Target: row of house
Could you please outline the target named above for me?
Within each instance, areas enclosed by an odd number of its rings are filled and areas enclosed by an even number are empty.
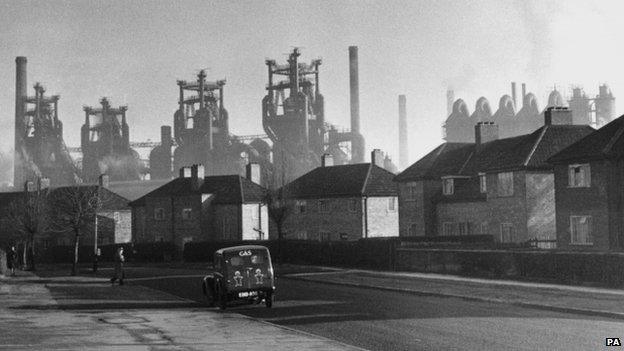
[[[248,164],[246,175],[206,176],[202,165],[181,168],[178,178],[155,185],[130,201],[120,196],[114,207],[100,209],[97,218],[115,230],[101,231],[99,243],[138,242],[173,242],[180,248],[190,241],[263,240],[277,238],[279,232],[287,239],[316,240],[355,240],[363,238],[386,237],[489,235],[503,243],[522,243],[533,239],[543,247],[590,250],[619,250],[624,246],[624,196],[622,186],[624,179],[624,115],[598,130],[585,125],[572,125],[572,113],[565,108],[549,108],[544,115],[544,125],[530,134],[500,139],[498,125],[485,121],[475,125],[475,143],[445,142],[397,175],[383,169],[383,155],[377,150],[372,151],[370,164],[333,165],[331,156],[325,155],[320,166],[272,193],[262,186],[258,164]],[[278,203],[283,208],[280,219],[272,218],[269,207]],[[102,177],[98,187],[114,193],[113,187]],[[86,234],[84,242],[94,241]]]
[[[621,152],[624,146],[624,116],[598,130],[586,125],[573,125],[571,110],[554,107],[544,112],[544,125],[530,134],[500,139],[497,124],[484,122],[475,125],[475,143],[443,143],[396,176],[382,168],[383,157],[377,149],[372,152],[370,164],[333,165],[330,155],[323,156],[322,165],[279,189],[288,212],[279,225],[284,238],[310,240],[353,240],[376,237],[491,235],[499,243],[520,243],[535,239],[544,248],[596,250],[621,249],[624,241],[624,222],[622,186],[624,171]],[[133,237],[139,241],[172,241],[180,245],[192,240],[251,240],[277,237],[276,223],[271,220],[267,206],[268,190],[260,186],[258,165],[248,165],[247,177],[234,176],[204,177],[202,166],[183,168],[178,178],[131,203],[133,211]]]

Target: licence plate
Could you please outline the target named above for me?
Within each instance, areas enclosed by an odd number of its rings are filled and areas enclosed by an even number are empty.
[[[247,297],[259,296],[257,291],[251,291],[249,292],[240,292],[238,295],[238,297],[242,298]]]

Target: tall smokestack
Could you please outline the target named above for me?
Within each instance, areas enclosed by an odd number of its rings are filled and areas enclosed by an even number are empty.
[[[350,100],[351,122],[351,132],[353,136],[352,149],[352,163],[360,163],[364,162],[364,142],[360,132],[359,94],[358,60],[358,46],[349,46],[349,57],[350,79]]]
[[[350,101],[351,123],[351,131],[356,133],[360,133],[359,99],[359,87],[358,64],[358,46],[349,46],[349,57],[350,79]]]
[[[453,104],[455,99],[454,96],[454,90],[450,89],[447,89],[446,100],[447,98],[447,117],[452,113],[453,109]]]
[[[511,82],[511,88],[512,98],[514,105],[514,109],[517,109],[517,101],[516,86],[516,82]]]
[[[27,58],[22,56],[16,58],[16,96],[15,100],[16,104],[15,115],[14,166],[14,186],[24,183],[24,176],[23,161],[21,155],[22,146],[24,141],[22,137],[24,130],[24,120],[26,104],[27,90]]]
[[[522,83],[522,103],[524,107],[524,102],[526,94],[526,83]]]
[[[406,104],[406,95],[399,95],[398,99],[399,107],[399,167],[404,170],[407,166],[408,160],[408,148],[407,141],[408,137],[407,130]]]

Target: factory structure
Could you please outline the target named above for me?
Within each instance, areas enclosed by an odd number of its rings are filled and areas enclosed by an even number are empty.
[[[274,60],[266,60],[268,79],[266,94],[262,100],[262,123],[265,135],[236,136],[230,133],[228,112],[225,107],[224,89],[226,80],[207,81],[206,71],[201,70],[193,81],[178,80],[179,97],[172,126],[162,125],[160,142],[130,142],[127,106],[113,107],[107,97],[101,98],[99,107],[85,106],[80,147],[67,148],[63,140],[63,128],[57,112],[59,96],[46,96],[44,88],[37,82],[34,97],[27,96],[26,57],[16,58],[16,95],[14,185],[17,189],[27,181],[34,181],[38,178],[49,178],[52,185],[62,185],[97,182],[100,175],[106,174],[111,182],[172,179],[175,170],[191,165],[200,164],[204,166],[206,176],[245,174],[246,165],[253,163],[260,165],[260,184],[268,188],[278,188],[319,166],[324,155],[330,155],[335,165],[365,163],[365,141],[360,130],[358,60],[358,48],[352,45],[349,49],[350,93],[350,130],[326,122],[324,111],[324,99],[320,89],[320,59],[311,60],[310,64],[301,62],[299,48],[292,49],[286,63],[278,63]],[[399,96],[400,161],[404,167],[407,162],[407,125],[405,107],[405,95]],[[395,173],[397,169],[388,155],[382,155],[384,168]],[[134,147],[151,147],[148,160],[142,160]],[[74,160],[69,153],[82,153]]]
[[[27,57],[16,57],[16,92],[14,158],[14,187],[20,187],[28,181],[34,182],[39,178],[49,178],[52,185],[73,184],[81,180],[80,170],[75,166],[68,152],[63,139],[63,125],[58,116],[59,95],[46,96],[44,87],[39,83],[34,84],[34,96],[28,96],[27,91]]]
[[[364,138],[360,133],[358,67],[357,47],[353,46],[349,48],[350,71],[351,130],[345,130],[326,122],[324,112],[324,100],[320,90],[320,59],[313,60],[308,64],[299,61],[300,51],[296,47],[289,55],[288,62],[279,65],[275,60],[266,60],[268,79],[266,96],[262,100],[262,124],[266,135],[246,136],[237,136],[230,134],[228,113],[224,106],[224,92],[225,80],[208,82],[204,70],[200,71],[195,82],[178,81],[179,91],[178,109],[174,114],[174,137],[169,126],[161,126],[161,143],[151,151],[149,162],[151,179],[167,179],[172,177],[172,170],[195,164],[204,164],[206,175],[245,174],[245,166],[249,163],[259,163],[261,172],[260,183],[269,188],[280,187],[315,168],[320,166],[323,154],[332,155],[336,165],[364,162],[365,148]],[[396,167],[386,155],[384,161],[387,170],[396,171]]]
[[[97,108],[85,106],[83,109],[85,113],[85,121],[81,129],[82,169],[83,181],[87,183],[95,183],[101,174],[108,174],[110,181],[120,181],[139,180],[142,169],[142,164],[137,152],[130,147],[129,134],[129,128],[126,118],[127,105],[116,108],[112,108],[107,98],[103,98],[99,101],[102,106]]]
[[[101,100],[101,108],[84,107],[85,115],[85,122],[81,130],[81,142],[82,160],[73,160],[63,138],[63,125],[58,115],[58,95],[46,96],[44,87],[39,83],[34,84],[34,96],[27,96],[27,57],[16,57],[16,93],[14,157],[14,187],[19,188],[27,182],[35,182],[40,178],[48,178],[52,186],[58,186],[85,183],[96,183],[100,174],[108,174],[112,181],[138,180],[143,167],[138,155],[129,145],[129,129],[126,119],[126,106],[112,108],[106,97]]]
[[[571,97],[566,103],[560,91],[554,88],[549,95],[547,104],[544,109],[540,110],[536,96],[532,93],[526,91],[526,84],[522,84],[521,106],[517,104],[516,83],[511,82],[511,96],[506,94],[500,97],[498,108],[495,112],[486,98],[482,97],[477,100],[473,113],[471,114],[465,101],[461,99],[454,100],[454,93],[451,89],[447,91],[447,110],[448,116],[443,126],[443,138],[448,142],[461,142],[474,143],[474,126],[478,123],[494,123],[498,125],[501,139],[530,133],[543,126],[544,116],[544,111],[551,107],[568,107],[572,112],[573,124],[580,125],[590,125],[598,129],[613,120],[615,116],[615,98],[606,84],[600,85],[598,95],[594,98],[588,97],[580,87],[573,88]]]
[[[197,80],[190,82],[181,80],[177,82],[179,89],[178,107],[173,117],[173,139],[171,126],[161,126],[161,143],[151,151],[149,158],[150,172],[150,179],[170,179],[173,175],[172,170],[195,164],[203,164],[206,176],[244,174],[246,164],[251,162],[260,164],[262,170],[261,181],[264,186],[269,179],[272,168],[270,160],[270,146],[263,140],[263,136],[239,137],[230,134],[228,113],[224,106],[224,90],[226,80],[206,81],[206,72],[202,69],[197,76]],[[242,141],[252,139],[248,145]]]

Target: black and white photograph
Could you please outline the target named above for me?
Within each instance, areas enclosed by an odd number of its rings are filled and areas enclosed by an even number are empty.
[[[115,351],[288,350],[618,350],[624,341],[624,109],[617,99],[624,96],[624,1],[607,0],[0,0],[0,350],[111,350]]]

